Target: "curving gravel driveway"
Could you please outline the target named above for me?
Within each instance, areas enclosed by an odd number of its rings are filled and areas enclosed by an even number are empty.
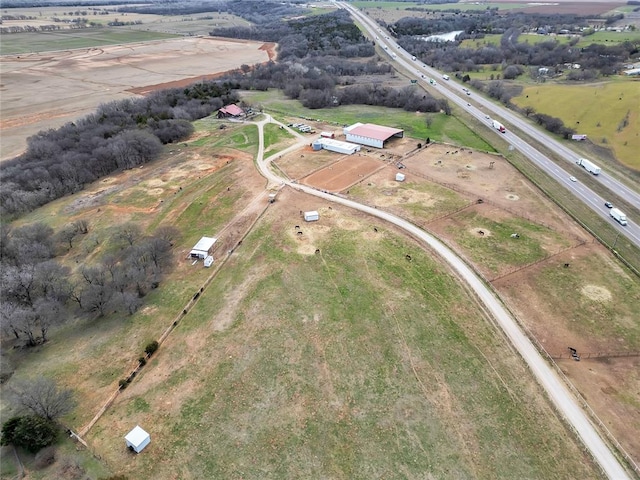
[[[523,358],[559,412],[575,431],[608,478],[615,480],[631,479],[614,455],[568,389],[537,350],[513,317],[495,294],[472,269],[468,266],[451,250],[436,238],[407,221],[390,213],[303,185],[292,182],[277,175],[270,167],[271,161],[281,155],[308,143],[309,139],[286,127],[285,128],[296,135],[299,140],[296,144],[276,154],[264,159],[264,140],[263,125],[269,122],[284,126],[267,115],[265,119],[257,123],[259,131],[259,149],[256,163],[261,173],[268,181],[270,188],[289,186],[305,193],[364,212],[388,222],[404,230],[439,254],[474,292]]]

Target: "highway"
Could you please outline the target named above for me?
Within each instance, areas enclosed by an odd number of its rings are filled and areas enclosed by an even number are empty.
[[[522,330],[515,319],[494,293],[471,268],[443,243],[418,227],[405,220],[390,213],[304,185],[292,182],[276,174],[271,167],[271,162],[283,154],[297,149],[308,144],[309,140],[266,115],[264,120],[257,122],[259,133],[259,145],[256,163],[259,170],[268,182],[267,188],[280,188],[286,185],[299,191],[354,209],[361,211],[401,228],[433,250],[458,273],[461,279],[469,285],[520,354],[561,415],[572,427],[608,478],[615,480],[631,479],[624,468],[618,461],[567,387],[559,378]],[[299,138],[297,143],[265,159],[264,154],[264,124],[271,122],[281,126]]]
[[[496,135],[500,135],[535,164],[600,216],[605,219],[623,236],[640,248],[640,224],[632,221],[627,212],[628,226],[622,226],[611,217],[604,203],[612,199],[602,197],[581,182],[569,180],[579,170],[585,170],[575,163],[580,156],[546,133],[539,130],[514,113],[477,94],[467,95],[462,86],[452,80],[447,81],[442,79],[442,73],[418,61],[412,60],[412,55],[394,42],[390,34],[357,9],[346,3],[335,2],[338,6],[347,10],[389,55],[389,60],[398,64],[410,72],[416,72],[417,79],[432,88],[485,124]],[[502,135],[490,125],[494,116],[498,116],[528,135],[536,141],[549,147],[560,157],[567,161],[566,170],[514,132],[509,130]],[[640,193],[634,190],[605,173],[601,173],[593,178],[614,194],[625,199],[629,203],[640,210]],[[429,76],[437,82],[435,86],[428,82]]]

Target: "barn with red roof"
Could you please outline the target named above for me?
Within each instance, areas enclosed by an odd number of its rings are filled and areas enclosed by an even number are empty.
[[[221,108],[218,112],[218,118],[237,118],[242,117],[246,114],[241,108],[234,104],[230,104]]]

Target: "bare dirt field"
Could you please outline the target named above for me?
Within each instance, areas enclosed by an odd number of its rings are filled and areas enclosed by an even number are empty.
[[[4,56],[0,59],[1,89],[2,95],[0,132],[2,139],[1,160],[12,158],[22,152],[26,145],[26,138],[44,129],[54,128],[92,112],[99,104],[149,92],[155,89],[183,85],[239,67],[243,64],[252,65],[268,61],[273,54],[272,46],[259,42],[241,41],[207,37],[191,37],[163,41],[25,55]]]
[[[335,163],[312,174],[304,178],[301,182],[305,184],[312,185],[320,189],[332,192],[338,192],[345,189],[367,177],[379,169],[384,167],[379,160],[374,159],[357,154],[350,156],[346,156]]]

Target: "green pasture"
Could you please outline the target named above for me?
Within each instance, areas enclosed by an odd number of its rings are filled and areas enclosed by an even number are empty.
[[[143,42],[175,38],[175,35],[165,33],[111,28],[98,28],[94,29],[47,32],[20,33],[3,35],[0,44],[0,55],[33,53],[83,48],[94,48],[103,46]]]
[[[264,157],[266,158],[275,153],[281,150],[287,140],[292,140],[293,136],[286,130],[275,124],[269,123],[264,126]]]
[[[532,34],[521,34],[518,38],[518,43],[527,44],[531,45],[546,42],[568,43],[572,37],[563,35],[555,36]],[[486,34],[483,38],[475,39],[466,39],[461,42],[461,48],[479,49],[488,46],[499,46],[502,36],[501,34]]]
[[[519,3],[463,3],[433,4],[429,4],[409,2],[379,1],[355,1],[351,4],[357,8],[365,10],[370,9],[387,9],[404,10],[417,7],[421,9],[438,11],[445,10],[458,10],[462,11],[481,10],[485,10],[497,8],[500,10],[521,9],[525,8],[529,5],[525,2]]]
[[[591,142],[601,146],[611,148],[618,160],[631,168],[640,169],[640,136],[636,135],[640,128],[640,89],[638,83],[630,79],[606,83],[569,85],[548,84],[525,87],[521,95],[511,100],[520,107],[532,106],[538,112],[561,118],[567,126],[575,129],[578,133],[587,134]]]
[[[522,364],[460,286],[432,256],[406,240],[382,229],[377,238],[366,238],[371,226],[348,216],[358,229],[347,231],[331,228],[316,239],[322,255],[298,255],[294,240],[283,231],[276,208],[267,214],[163,347],[136,380],[140,385],[128,400],[113,405],[89,436],[110,463],[122,465],[126,457],[121,438],[107,427],[114,422],[147,424],[162,442],[127,464],[129,476],[161,478],[417,478],[427,474],[435,478],[597,478],[599,474],[586,463],[577,444],[559,421]],[[212,326],[221,318],[230,316],[231,322],[222,332]],[[405,260],[404,253],[412,252],[413,262]],[[152,380],[162,374],[162,382]]]
[[[347,105],[334,108],[328,108],[311,110],[302,106],[299,101],[286,98],[281,92],[271,90],[267,92],[242,92],[242,96],[248,102],[259,105],[286,122],[288,118],[314,119],[328,123],[341,126],[359,122],[386,125],[404,129],[406,135],[422,142],[428,137],[434,140],[465,146],[484,151],[494,151],[493,147],[456,117],[437,113],[423,113],[409,112],[399,109],[362,105]],[[432,118],[432,124],[427,128],[426,117]]]
[[[620,32],[606,31],[599,31],[589,35],[581,37],[577,45],[579,47],[585,47],[591,44],[602,44],[607,46],[611,46],[626,42],[640,43],[640,30],[635,31]]]

